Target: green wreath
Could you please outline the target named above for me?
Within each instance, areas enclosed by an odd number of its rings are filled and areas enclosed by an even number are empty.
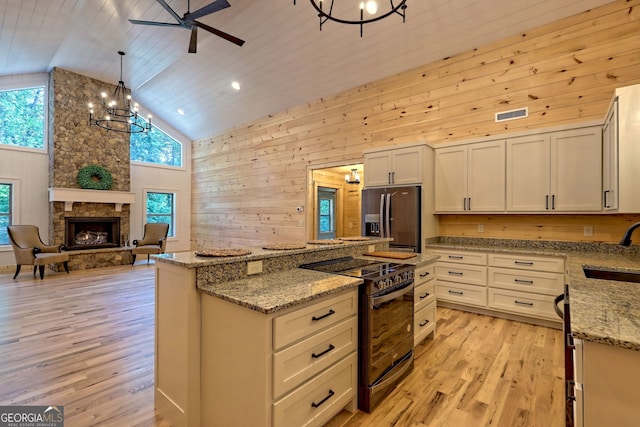
[[[80,169],[77,176],[77,181],[81,188],[85,189],[108,190],[110,189],[113,183],[113,179],[111,173],[106,169],[97,165],[89,165]]]

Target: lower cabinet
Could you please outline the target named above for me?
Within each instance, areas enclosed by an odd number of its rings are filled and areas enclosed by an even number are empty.
[[[335,295],[329,296],[282,313],[266,315],[214,297],[202,295],[202,340],[201,375],[202,425],[247,426],[322,426],[344,408],[353,411],[357,409],[357,393],[358,297],[357,288]]]
[[[473,251],[429,249],[430,253],[441,256],[436,265],[436,295],[438,302],[453,304],[457,307],[467,307],[491,314],[492,312],[509,313],[520,316],[552,322],[560,325],[560,320],[555,313],[553,299],[562,292],[565,281],[565,268],[564,259],[559,257]]]
[[[414,307],[414,347],[416,346],[429,336],[434,337],[436,328],[436,304],[435,281],[435,263],[418,266],[415,272]]]

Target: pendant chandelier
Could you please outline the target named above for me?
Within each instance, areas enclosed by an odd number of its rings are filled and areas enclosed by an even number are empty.
[[[113,93],[112,97],[109,100],[106,92],[101,93],[100,109],[103,110],[96,113],[95,108],[97,107],[92,103],[88,103],[89,111],[89,126],[95,125],[108,130],[112,131],[132,134],[147,132],[151,130],[151,114],[147,117],[146,121],[139,115],[138,104],[133,101],[129,92],[130,92],[125,85],[122,76],[122,67],[124,52],[118,51],[120,58],[120,80]]]
[[[347,174],[345,175],[345,179],[346,183],[351,184],[360,184],[360,176],[357,171],[357,169],[351,169],[351,174]]]
[[[340,23],[356,25],[360,25],[360,36],[363,37],[363,25],[378,21],[394,14],[401,15],[403,24],[405,20],[406,0],[394,0],[389,0],[389,6],[382,10],[378,10],[378,2],[375,0],[366,0],[358,2],[357,0],[309,0],[314,9],[318,12],[320,30],[321,32],[323,24],[329,20]],[[323,3],[328,3],[328,7],[323,7]],[[292,2],[296,5],[296,0]]]

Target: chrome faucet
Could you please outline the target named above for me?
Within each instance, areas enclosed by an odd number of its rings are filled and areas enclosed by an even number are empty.
[[[631,237],[632,234],[634,230],[640,227],[640,222],[637,222],[629,227],[626,231],[618,245],[626,246],[630,246],[632,242]]]

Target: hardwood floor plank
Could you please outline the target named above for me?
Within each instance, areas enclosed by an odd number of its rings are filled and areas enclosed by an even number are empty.
[[[153,407],[154,331],[154,268],[153,264],[73,271],[69,274],[48,272],[44,281],[23,274],[13,281],[10,273],[0,275],[0,405],[65,405],[65,424],[72,427],[116,426],[169,427],[168,423],[156,414]],[[436,337],[416,346],[414,371],[371,414],[342,412],[326,426],[396,427],[563,426],[564,401],[562,331],[444,308],[437,308],[438,326]],[[203,427],[218,426],[210,420]]]

